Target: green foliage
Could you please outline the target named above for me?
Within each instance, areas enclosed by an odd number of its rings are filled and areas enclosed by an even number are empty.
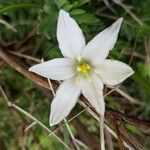
[[[107,97],[108,102],[108,106],[113,109],[116,110],[120,107],[119,106],[117,102],[118,101],[114,101],[116,100],[112,97],[110,96]]]
[[[142,135],[139,129],[132,125],[128,124],[125,125],[125,126],[128,130],[134,134],[138,135]]]
[[[58,16],[58,13],[60,9],[63,9],[70,12],[71,16],[75,18],[78,22],[80,24],[87,24],[87,25],[99,23],[99,19],[97,19],[94,15],[94,13],[88,13],[87,14],[86,9],[80,9],[81,6],[89,2],[88,0],[71,1],[67,0],[54,0],[53,2],[48,0],[45,0],[45,4],[43,8],[43,12],[40,17],[40,22],[41,22],[39,26],[38,33],[43,34],[48,39],[50,39],[55,36],[57,20]]]
[[[25,8],[31,8],[29,7],[34,8],[40,8],[40,5],[29,3],[21,3],[19,4],[15,4],[4,7],[0,9],[0,14],[11,11],[18,9]]]
[[[150,92],[150,81],[146,79],[143,77],[141,77],[143,76],[138,73],[136,71],[132,77],[134,80],[144,88],[145,88],[145,89],[149,94]]]

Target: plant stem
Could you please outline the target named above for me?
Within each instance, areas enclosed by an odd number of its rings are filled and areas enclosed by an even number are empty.
[[[105,150],[105,146],[104,135],[104,115],[100,115],[99,121],[100,125],[100,144],[101,150]]]

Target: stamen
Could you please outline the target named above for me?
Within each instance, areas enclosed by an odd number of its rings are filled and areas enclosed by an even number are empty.
[[[78,62],[76,67],[77,73],[76,77],[76,81],[75,81],[77,85],[80,81],[79,82],[80,78],[84,78],[83,77],[87,79],[89,81],[91,81],[90,75],[91,77],[91,72],[93,71],[93,67],[85,61],[86,62],[83,61],[79,62],[79,61],[81,57],[78,57]]]
[[[80,80],[79,76],[77,74],[75,82],[77,84],[79,84],[79,80]]]
[[[90,72],[91,70],[91,66],[89,64],[85,63],[82,63],[77,66],[77,71],[83,74],[86,74]]]
[[[77,59],[80,63],[81,61],[81,56],[78,56]]]

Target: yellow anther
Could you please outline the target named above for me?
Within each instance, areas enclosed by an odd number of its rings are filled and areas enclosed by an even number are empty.
[[[77,66],[77,71],[83,74],[86,74],[90,72],[91,70],[91,66],[89,64],[85,63],[82,63]]]

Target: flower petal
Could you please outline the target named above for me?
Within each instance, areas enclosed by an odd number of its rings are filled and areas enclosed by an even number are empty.
[[[100,76],[104,84],[111,85],[116,85],[120,83],[133,74],[134,72],[130,66],[126,64],[119,61],[115,60],[106,59],[105,61],[100,63],[98,66],[98,72],[100,72]]]
[[[89,59],[96,63],[97,63],[106,58],[107,57],[110,50],[113,49],[115,43],[116,43],[118,35],[123,18],[121,18],[119,19],[109,27],[100,33],[93,39],[88,43],[83,52],[82,57],[86,58],[84,59]]]
[[[75,58],[76,58],[80,55],[83,50],[85,46],[85,41],[84,36],[81,29],[80,29],[78,25],[74,19],[70,17],[69,13],[65,12],[64,10],[60,10],[59,15],[57,27],[57,38],[59,45],[59,47],[64,57]]]
[[[105,109],[105,105],[103,95],[103,90],[102,92],[103,86],[103,84],[99,77],[97,75],[93,74],[93,76],[92,76],[90,81],[86,79],[81,79],[79,83],[80,83],[81,92],[82,92],[84,96],[91,104],[96,110],[98,112],[102,115],[104,115]]]
[[[57,124],[65,118],[70,112],[76,103],[80,94],[80,89],[78,85],[76,84],[74,79],[71,79],[64,81],[60,86],[57,91],[56,95],[53,101],[52,102],[51,106],[50,119],[50,124],[51,126]]]
[[[33,72],[42,76],[48,78],[55,80],[62,80],[67,79],[74,76],[75,75],[75,71],[73,69],[74,61],[72,59],[66,58],[58,58],[56,59],[55,59],[42,63],[35,65],[29,68],[29,71]]]

